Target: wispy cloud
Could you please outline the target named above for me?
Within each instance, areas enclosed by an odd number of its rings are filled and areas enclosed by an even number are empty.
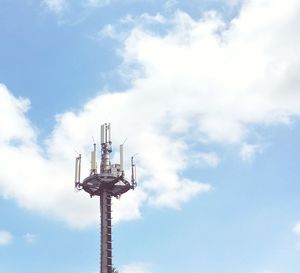
[[[114,25],[110,24],[105,25],[97,34],[95,38],[108,38],[106,37],[125,43],[123,42],[127,39],[131,32],[133,27],[136,28],[143,28],[146,26],[150,27],[163,24],[167,22],[166,18],[159,13],[155,14],[156,15],[151,15],[147,13],[144,13],[138,16],[135,16],[128,14],[120,19],[119,24]]]
[[[149,264],[143,263],[131,263],[133,264],[124,265],[122,268],[121,272],[124,273],[151,273]]]
[[[261,152],[261,146],[257,144],[254,144],[244,143],[241,148],[240,150],[240,154],[241,158],[245,161],[251,161],[255,155],[256,153]]]
[[[42,0],[41,2],[41,6],[53,13],[62,15],[68,8],[72,8],[72,1],[66,0]],[[110,4],[112,0],[80,0],[79,3],[83,8],[97,8],[105,6]]]
[[[9,244],[11,243],[13,238],[12,234],[8,231],[4,230],[0,230],[0,246],[4,246]]]
[[[84,5],[95,8],[100,7],[107,5],[109,5],[111,1],[112,0],[85,0],[83,1]]]
[[[299,235],[300,235],[300,220],[293,228],[293,232]]]
[[[24,236],[24,240],[28,243],[31,244],[35,242],[37,238],[37,235],[35,234],[30,233],[26,233]]]
[[[242,2],[242,0],[225,0],[226,3],[230,6],[235,6]]]
[[[125,37],[121,33],[117,31],[113,25],[109,24],[106,24],[98,33],[98,35],[101,39],[102,37],[106,38],[108,37],[112,39],[119,40],[120,40],[122,36]]]
[[[300,221],[298,221],[293,228],[293,232],[297,235],[298,235],[299,239],[300,237]],[[300,241],[298,241],[298,247],[300,250]]]
[[[175,10],[177,7],[179,3],[179,1],[177,0],[169,0],[165,1],[164,7],[166,11],[170,12]]]
[[[46,8],[50,11],[58,14],[61,13],[67,8],[68,4],[66,0],[43,0],[41,3],[42,6]]]
[[[214,168],[218,166],[220,162],[220,159],[218,155],[214,152],[198,152],[200,153],[192,154],[189,156],[191,163],[189,164],[199,167],[205,167],[209,166],[210,167],[214,167]]]

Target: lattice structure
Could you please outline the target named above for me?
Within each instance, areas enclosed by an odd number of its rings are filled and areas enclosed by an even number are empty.
[[[91,197],[96,196],[100,196],[100,214],[101,222],[100,231],[101,235],[100,244],[100,273],[112,273],[112,216],[112,212],[111,208],[112,204],[112,197],[119,197],[127,191],[136,187],[135,170],[135,166],[133,162],[133,157],[131,157],[131,181],[126,180],[124,172],[123,153],[123,145],[120,145],[120,164],[111,164],[110,157],[110,153],[112,152],[111,131],[111,124],[103,124],[101,127],[101,156],[100,173],[97,172],[97,155],[96,144],[94,144],[94,148],[91,154],[91,166],[90,175],[81,182],[80,180],[81,170],[81,154],[76,158],[75,171],[75,187],[78,191],[82,189],[89,193]]]

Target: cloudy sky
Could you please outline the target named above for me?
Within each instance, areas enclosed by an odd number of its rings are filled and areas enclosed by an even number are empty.
[[[296,0],[170,0],[166,1],[150,0],[0,0],[0,273],[97,273],[99,265],[99,200],[81,192],[74,192],[74,161],[78,151],[83,157],[83,177],[89,174],[89,156],[94,138],[98,144],[100,123],[112,122],[113,161],[118,162],[118,145],[126,140],[126,165],[128,170],[130,156],[137,153],[138,188],[114,201],[114,263],[121,273],[177,273],[192,272],[215,273],[299,273],[300,261],[300,2]]]

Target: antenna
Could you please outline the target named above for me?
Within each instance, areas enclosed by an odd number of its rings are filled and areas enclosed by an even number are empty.
[[[131,188],[134,189],[135,189],[137,185],[136,178],[136,165],[134,163],[134,157],[138,154],[135,154],[135,155],[131,157],[131,172],[132,170],[131,177]]]
[[[82,189],[88,193],[91,197],[96,196],[100,196],[100,207],[101,229],[101,244],[100,259],[101,263],[100,268],[100,273],[112,273],[112,230],[111,215],[112,197],[118,198],[129,190],[134,189],[136,185],[135,178],[135,165],[133,162],[133,157],[131,158],[132,164],[131,184],[125,177],[124,170],[124,143],[120,145],[120,164],[111,164],[110,155],[112,151],[111,132],[111,123],[106,123],[101,125],[100,129],[101,151],[101,160],[99,173],[97,173],[97,157],[95,140],[93,146],[93,150],[91,153],[91,166],[90,175],[80,182],[81,162],[81,154],[76,158],[75,167],[75,189]]]
[[[108,133],[108,137],[107,142],[111,143],[111,125],[112,124],[108,123],[107,128]]]
[[[92,174],[96,174],[97,172],[96,154],[96,143],[94,143],[93,146],[94,150],[91,153],[91,169],[90,173]]]
[[[78,157],[76,157],[75,164],[75,189],[79,190],[81,189],[80,187],[80,183],[81,167],[81,155],[80,153]]]
[[[124,145],[127,139],[127,137],[122,144],[120,146],[120,171],[123,172],[124,170]]]
[[[104,125],[105,127],[104,123],[102,126],[101,124],[101,144],[104,144],[105,143],[104,136]]]
[[[122,143],[120,146],[120,171],[123,172],[124,170],[124,146]]]

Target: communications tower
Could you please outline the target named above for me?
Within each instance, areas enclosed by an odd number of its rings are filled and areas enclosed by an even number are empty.
[[[90,194],[90,197],[96,196],[100,196],[100,215],[101,223],[100,232],[101,236],[100,241],[100,273],[112,273],[113,264],[112,263],[112,219],[111,215],[112,197],[118,198],[127,191],[136,187],[136,174],[135,165],[133,162],[133,157],[131,157],[131,179],[130,183],[125,177],[124,168],[124,149],[123,151],[124,145],[120,145],[120,164],[112,164],[110,160],[110,155],[112,151],[111,132],[111,127],[110,123],[101,125],[101,162],[98,174],[97,161],[97,153],[96,144],[94,143],[92,152],[91,153],[91,164],[90,175],[81,182],[80,180],[81,172],[81,154],[76,158],[75,169],[75,188],[78,190],[83,190]]]

